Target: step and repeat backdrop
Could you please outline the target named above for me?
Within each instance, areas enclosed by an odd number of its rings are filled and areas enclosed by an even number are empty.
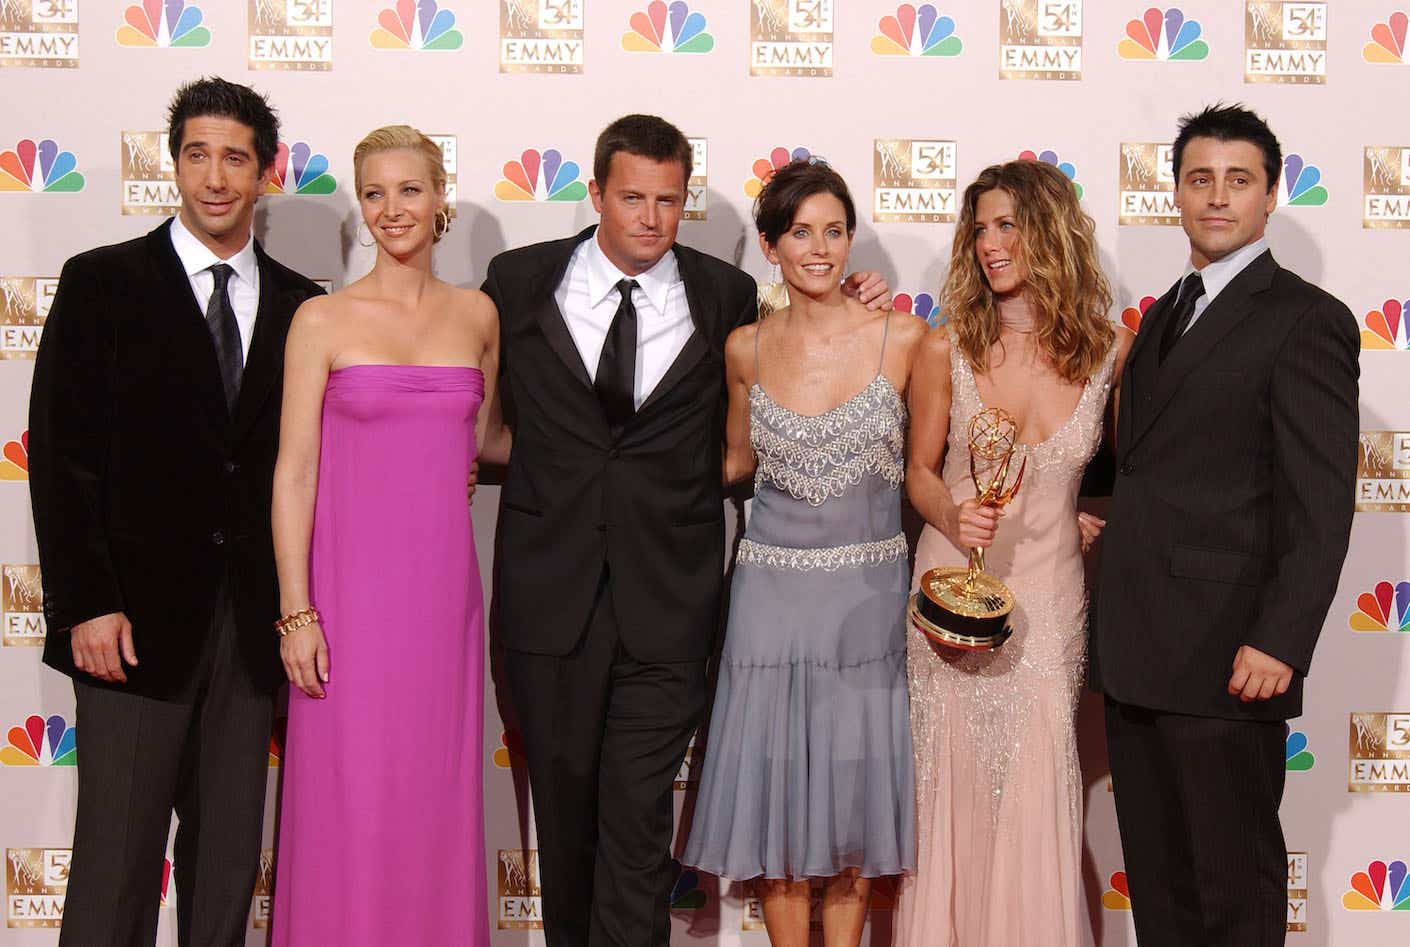
[[[1138,330],[1143,312],[1181,273],[1187,247],[1172,200],[1170,145],[1179,115],[1217,100],[1246,102],[1267,116],[1287,153],[1270,238],[1278,260],[1346,301],[1362,325],[1362,429],[1353,541],[1308,684],[1306,712],[1287,732],[1288,931],[1290,944],[1384,947],[1410,942],[1410,255],[1410,130],[1406,0],[1181,0],[1178,6],[1114,0],[498,0],[0,0],[0,505],[0,623],[0,847],[4,852],[4,945],[55,945],[62,916],[82,734],[75,731],[69,682],[41,665],[42,591],[27,491],[27,399],[33,359],[62,264],[72,253],[141,235],[177,207],[163,117],[175,86],[205,73],[252,84],[272,97],[284,122],[276,173],[257,216],[257,235],[275,257],[334,289],[364,273],[373,256],[357,243],[350,151],[367,130],[406,121],[432,135],[444,149],[456,219],[437,252],[437,272],[456,284],[477,285],[496,251],[572,233],[594,220],[586,189],[596,131],[618,114],[645,110],[666,116],[692,137],[696,161],[680,240],[766,276],[749,223],[750,202],[774,167],[801,153],[823,156],[848,178],[861,213],[851,265],[885,272],[902,311],[935,324],[959,194],[984,165],[1022,156],[1055,164],[1072,180],[1097,225],[1104,263],[1118,294],[1111,318]],[[501,721],[493,675],[487,678],[484,756],[492,943],[543,944],[534,831],[516,736]],[[1099,724],[1086,706],[1080,716],[1087,786],[1086,890],[1094,945],[1135,944]],[[765,944],[761,914],[750,890],[682,870],[671,896],[675,944]],[[270,741],[267,846],[250,912],[248,944],[264,943],[271,899],[274,802],[282,750],[277,731]],[[498,489],[484,486],[475,503],[477,538],[488,584]],[[182,879],[168,867],[159,890],[162,944],[175,944],[175,901]],[[887,944],[894,888],[879,885],[869,944]],[[693,772],[690,758],[677,778],[678,806],[688,812]],[[367,767],[398,767],[410,762],[369,752]]]

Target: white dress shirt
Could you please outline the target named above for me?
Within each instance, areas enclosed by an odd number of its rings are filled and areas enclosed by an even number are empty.
[[[204,316],[215,286],[214,275],[209,271],[212,266],[222,262],[231,266],[234,272],[227,285],[227,293],[236,317],[242,345],[242,366],[247,360],[259,304],[259,271],[252,234],[240,251],[228,259],[222,260],[187,229],[178,214],[173,220],[170,231],[171,241],[187,275],[199,309]]]
[[[1192,264],[1188,264],[1181,278],[1182,287],[1185,278],[1196,272],[1200,274],[1205,292],[1196,299],[1192,316],[1184,332],[1189,331],[1208,306],[1237,275],[1269,248],[1267,237],[1261,237],[1217,261],[1209,263],[1202,269],[1196,270]]]
[[[590,378],[594,380],[605,339],[619,304],[618,281],[629,278],[638,281],[631,298],[637,313],[637,338],[634,387],[634,405],[639,408],[661,380],[694,330],[675,254],[669,250],[652,268],[634,277],[627,277],[607,258],[595,235],[577,246],[554,296]]]

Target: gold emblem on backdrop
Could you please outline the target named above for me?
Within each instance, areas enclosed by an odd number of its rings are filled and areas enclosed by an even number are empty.
[[[1000,0],[1000,79],[1080,80],[1082,67],[1082,0]]]
[[[323,71],[332,69],[333,0],[247,0],[249,33],[248,67],[253,70]]]
[[[77,68],[79,52],[79,0],[0,0],[0,67],[7,66],[50,68]]]
[[[1349,771],[1348,792],[1410,792],[1410,712],[1351,712],[1350,717],[1349,746]]]
[[[122,131],[121,136],[121,211],[123,215],[172,215],[179,209],[181,201],[174,178],[174,164],[169,152],[167,132],[153,131]]]
[[[1355,508],[1357,512],[1410,512],[1410,431],[1361,431],[1359,439],[1357,480]]]
[[[1245,83],[1326,83],[1327,21],[1327,3],[1296,0],[1246,0],[1245,27]]]
[[[43,611],[43,596],[40,570],[37,564],[4,564],[0,569],[0,597],[3,601],[3,646],[42,646],[47,631]]]
[[[954,222],[956,203],[956,143],[950,140],[894,138],[874,140],[873,165],[873,222]]]
[[[1364,149],[1364,182],[1363,227],[1370,229],[1410,229],[1410,146],[1369,146]]]
[[[259,866],[254,888],[251,911],[251,926],[255,929],[267,929],[270,922],[274,884],[275,855],[273,849],[262,849],[259,858]]]
[[[687,194],[682,219],[702,221],[707,219],[708,205],[708,148],[707,139],[692,137],[688,139],[692,152],[692,172],[687,187]]]
[[[535,73],[578,74],[583,72],[584,28],[584,7],[587,0],[499,0],[500,12],[499,64],[501,73]]]
[[[1175,183],[1172,164],[1173,148],[1169,143],[1125,142],[1120,144],[1119,169],[1119,225],[1180,225],[1180,215],[1174,200]]]
[[[441,149],[443,165],[446,175],[445,196],[449,216],[454,220],[457,216],[456,206],[457,196],[458,148],[456,134],[426,134]]]
[[[537,850],[499,850],[496,869],[498,894],[496,911],[499,930],[543,930],[543,920],[538,855]]]
[[[0,359],[31,359],[35,357],[45,321],[57,289],[58,279],[52,277],[0,276]]]
[[[1287,907],[1286,928],[1288,932],[1307,932],[1308,877],[1307,866],[1307,853],[1287,851],[1288,872],[1287,877]]]
[[[59,928],[62,922],[72,849],[22,848],[5,848],[6,904],[6,924],[8,928]]]
[[[750,33],[749,76],[782,76],[829,77],[833,75],[834,57],[834,0],[749,0]]]

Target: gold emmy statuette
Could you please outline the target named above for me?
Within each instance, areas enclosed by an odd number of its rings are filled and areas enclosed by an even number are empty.
[[[921,577],[919,590],[912,598],[908,614],[913,625],[935,642],[945,646],[969,650],[990,650],[1000,647],[1013,632],[1007,620],[1015,605],[1014,595],[999,579],[984,571],[984,549],[971,549],[968,567],[942,567],[929,570]],[[1002,409],[988,408],[973,416],[968,427],[971,475],[979,505],[999,509],[1011,502],[1019,489],[1026,467],[1025,456],[1011,486],[1006,486],[1011,463],[1017,447],[1017,425],[1015,419]]]

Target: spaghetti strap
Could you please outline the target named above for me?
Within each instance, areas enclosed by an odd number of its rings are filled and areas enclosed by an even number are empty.
[[[754,383],[762,387],[760,375],[759,350],[759,336],[762,330],[762,319],[755,322],[754,355],[754,366],[755,372]]]
[[[882,375],[884,368],[885,349],[889,331],[889,321],[892,314],[892,310],[887,310],[884,315],[883,337],[881,347],[881,352],[878,365],[877,376]]]

